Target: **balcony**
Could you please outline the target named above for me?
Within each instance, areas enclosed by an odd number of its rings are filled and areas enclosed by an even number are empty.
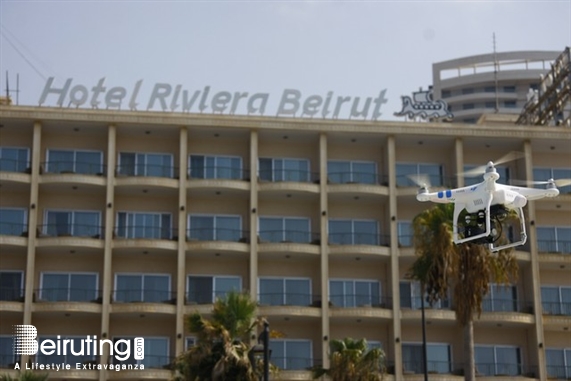
[[[244,255],[249,254],[249,250],[250,234],[248,230],[228,228],[215,228],[209,227],[207,228],[191,228],[187,230],[187,243],[186,252],[194,254],[202,254],[215,252],[218,253],[222,252],[233,253],[240,253]]]
[[[321,297],[315,294],[299,292],[300,293],[290,292],[285,293],[267,292],[260,292],[258,295],[258,302],[260,314],[265,316],[286,317],[296,316],[312,318],[321,316]]]
[[[143,252],[151,250],[155,250],[159,252],[170,253],[176,252],[178,244],[178,229],[176,228],[147,225],[127,225],[123,226],[115,227],[114,234],[113,248],[119,253],[139,252],[143,249]]]
[[[23,160],[4,158],[0,158],[0,181],[5,182],[17,184],[30,184],[31,175],[31,169],[27,160]]]
[[[17,287],[0,287],[0,312],[6,312],[19,313],[23,312],[24,300],[24,290]]]
[[[167,314],[171,315],[176,314],[176,300],[177,296],[175,292],[164,290],[158,290],[134,288],[135,289],[126,289],[114,290],[112,300],[111,312],[115,313],[134,314],[142,314],[146,313],[161,314]]]
[[[75,161],[58,161],[52,160],[50,161],[42,162],[41,165],[42,170],[40,171],[44,174],[71,174],[91,176],[105,176],[107,170],[105,165],[99,163]]]
[[[571,255],[571,241],[565,240],[541,240],[537,239],[538,250],[540,254],[556,254]]]
[[[366,233],[348,233],[329,233],[329,245],[330,255],[335,256],[346,256],[350,255],[359,257],[366,256],[376,256],[389,257],[390,253],[389,246],[391,237],[378,234]]]
[[[329,310],[331,319],[345,321],[345,320],[353,322],[356,319],[362,320],[373,319],[390,319],[393,317],[392,304],[392,298],[388,297],[383,297],[359,294],[350,295],[346,294],[342,295],[330,295]]]
[[[167,189],[173,192],[179,188],[178,173],[178,168],[172,166],[158,165],[148,165],[134,167],[133,165],[118,165],[116,168],[116,187],[118,187],[118,192],[125,193],[134,192],[133,188],[137,188],[144,187],[148,193],[151,188],[163,189]]]

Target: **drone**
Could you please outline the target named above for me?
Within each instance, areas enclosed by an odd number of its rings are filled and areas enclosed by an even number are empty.
[[[535,200],[547,197],[555,197],[559,195],[558,186],[565,186],[571,184],[571,179],[541,181],[528,183],[545,185],[544,189],[514,186],[498,183],[500,176],[496,170],[495,165],[517,159],[517,154],[511,153],[498,160],[495,164],[492,160],[484,166],[473,169],[462,174],[468,178],[483,173],[483,181],[477,184],[460,188],[435,192],[429,192],[427,178],[420,175],[415,178],[411,177],[420,187],[416,197],[418,201],[425,202],[430,201],[436,203],[454,203],[453,224],[453,240],[455,244],[470,242],[488,245],[490,250],[494,252],[525,244],[527,238],[523,208],[529,200]],[[510,210],[516,213],[520,223],[520,237],[517,241],[502,244],[500,240],[503,228],[502,222],[509,216]]]

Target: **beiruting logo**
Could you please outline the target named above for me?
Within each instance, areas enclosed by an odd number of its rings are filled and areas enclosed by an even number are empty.
[[[46,361],[26,363],[25,370],[52,370],[56,371],[63,370],[113,370],[118,371],[123,370],[144,369],[144,365],[138,361],[144,359],[144,338],[138,336],[133,339],[119,339],[114,342],[110,340],[98,340],[96,335],[91,336],[87,335],[85,339],[81,338],[63,339],[58,335],[55,340],[49,339],[37,340],[37,328],[32,325],[13,325],[13,343],[15,355],[26,355],[31,356],[36,355],[44,357]],[[109,355],[114,357],[116,363],[108,365],[106,361],[97,364],[92,361],[85,361],[86,357],[93,359],[104,352],[106,344],[109,349]],[[59,363],[49,363],[49,356],[64,356],[69,360]],[[16,362],[14,369],[20,369],[20,365]],[[77,362],[73,363],[73,357],[77,357]],[[130,363],[121,363],[126,361]]]

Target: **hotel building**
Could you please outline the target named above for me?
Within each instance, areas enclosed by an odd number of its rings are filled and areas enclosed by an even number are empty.
[[[456,122],[475,123],[481,115],[494,112],[519,115],[527,100],[529,89],[540,90],[540,75],[545,75],[550,68],[550,64],[560,55],[562,51],[516,51],[484,54],[453,59],[433,64],[433,83],[434,99],[442,99],[446,101],[454,115]]]
[[[170,361],[194,341],[192,334],[185,329],[184,317],[195,310],[208,315],[214,299],[233,289],[246,290],[258,304],[258,315],[267,317],[272,329],[284,335],[271,340],[272,362],[281,368],[280,380],[310,380],[310,366],[327,363],[329,341],[347,337],[368,339],[369,345],[382,347],[387,357],[388,380],[419,380],[422,372],[421,347],[422,338],[419,285],[405,278],[415,256],[411,238],[411,220],[431,204],[416,201],[417,186],[410,181],[409,174],[429,174],[434,191],[472,184],[480,179],[459,177],[455,174],[519,150],[524,158],[497,166],[503,182],[571,177],[571,130],[560,127],[515,126],[513,118],[498,115],[481,119],[480,124],[345,120],[58,108],[5,105],[0,106],[0,358],[1,372],[14,373],[12,324],[36,325],[39,338],[85,338],[88,334],[111,340],[145,337],[144,371],[70,370],[50,373],[50,379],[112,380],[121,379],[171,379]],[[565,186],[558,197],[529,202],[525,209],[529,241],[515,250],[520,272],[518,282],[510,286],[493,285],[474,326],[478,379],[542,380],[571,378],[571,186]],[[452,297],[426,310],[429,373],[431,381],[461,380],[463,361],[462,328],[456,323]],[[73,356],[33,356],[29,360],[40,363],[79,362]],[[83,356],[82,363],[99,362],[99,358]]]

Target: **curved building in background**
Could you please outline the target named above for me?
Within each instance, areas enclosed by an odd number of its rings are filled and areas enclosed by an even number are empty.
[[[434,99],[444,99],[455,116],[455,122],[476,123],[480,116],[487,113],[497,113],[519,115],[527,100],[529,89],[538,89],[540,81],[540,75],[544,74],[550,69],[550,65],[559,55],[561,51],[518,51],[514,52],[493,53],[458,58],[433,64],[433,83]]]

